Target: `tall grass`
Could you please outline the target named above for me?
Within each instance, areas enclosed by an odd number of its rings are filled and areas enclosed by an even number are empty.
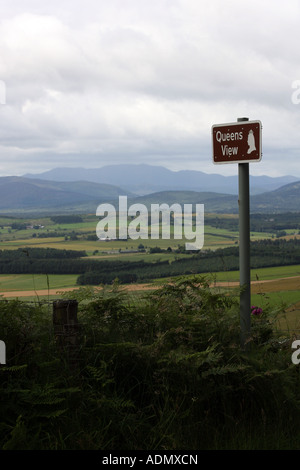
[[[52,328],[51,306],[31,305],[17,301],[0,301],[0,337],[7,344],[7,364],[0,366],[0,449],[36,449],[167,450],[236,449],[289,449],[298,448],[300,416],[299,398],[299,368],[291,362],[291,350],[276,329],[272,312],[265,309],[262,315],[252,319],[251,345],[247,354],[240,349],[239,306],[235,298],[210,289],[206,278],[196,277],[192,279],[178,279],[149,294],[136,299],[115,285],[100,292],[89,288],[82,288],[68,296],[76,296],[79,305],[78,316],[80,327],[76,364],[71,364],[58,350]]]

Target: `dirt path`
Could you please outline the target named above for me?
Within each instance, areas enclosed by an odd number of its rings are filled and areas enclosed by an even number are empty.
[[[56,295],[61,292],[66,292],[75,290],[77,288],[63,288],[59,289],[44,289],[38,290],[22,291],[18,291],[0,292],[0,296],[4,298],[8,298],[13,297],[15,298],[20,297],[39,296]]]
[[[267,291],[294,290],[300,289],[300,276],[294,276],[292,277],[288,277],[271,280],[258,280],[251,282],[251,286],[256,286],[252,289],[253,293],[263,290],[261,288],[261,284],[268,284]],[[62,292],[71,292],[79,288],[74,287],[64,288],[49,289],[22,291],[18,291],[0,292],[0,296],[3,298],[32,297],[37,296],[57,295]],[[152,284],[134,284],[126,286],[126,290],[130,292],[152,290],[160,287]],[[213,287],[239,287],[239,281],[225,281],[223,282],[218,282],[210,284]]]

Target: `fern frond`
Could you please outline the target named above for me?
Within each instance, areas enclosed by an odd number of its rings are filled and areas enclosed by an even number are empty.
[[[228,365],[217,367],[210,368],[209,370],[202,372],[202,378],[205,378],[211,376],[222,376],[230,374],[234,374],[238,373],[243,372],[247,369],[247,366],[237,365],[232,364],[234,365]]]
[[[27,364],[22,364],[24,365],[5,366],[0,368],[0,372],[15,373],[17,373],[25,371],[27,367]]]

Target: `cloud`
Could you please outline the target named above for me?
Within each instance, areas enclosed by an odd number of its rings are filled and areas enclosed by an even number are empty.
[[[216,173],[212,164],[210,131],[212,124],[235,121],[239,116],[262,120],[264,152],[267,160],[252,168],[254,172],[272,172],[300,174],[299,157],[299,109],[291,100],[293,80],[300,79],[298,38],[299,2],[292,0],[286,5],[278,1],[237,1],[155,0],[151,2],[131,0],[92,1],[55,1],[45,5],[33,0],[28,0],[25,11],[23,3],[5,1],[4,15],[0,28],[0,44],[1,50],[0,79],[6,83],[6,106],[1,105],[2,125],[0,132],[2,153],[8,157],[2,164],[2,171],[8,174],[28,168],[32,172],[50,168],[63,157],[63,166],[100,166],[107,163],[152,161],[175,169],[194,168]],[[218,166],[218,171],[234,174],[237,168],[225,168]],[[290,154],[289,166],[282,162],[282,157]]]

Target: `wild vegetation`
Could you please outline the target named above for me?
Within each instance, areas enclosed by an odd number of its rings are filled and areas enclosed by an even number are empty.
[[[0,271],[10,279],[16,272],[34,292],[36,276],[43,272],[49,287],[51,278],[59,291],[59,274],[64,281],[68,272],[74,286],[77,277],[77,289],[60,297],[78,300],[79,327],[76,346],[70,358],[70,349],[60,350],[53,328],[52,303],[35,297],[34,302],[0,299],[0,339],[5,341],[7,364],[0,365],[0,450],[40,449],[155,450],[248,449],[298,449],[300,436],[299,367],[291,362],[293,332],[286,327],[284,305],[274,297],[263,294],[259,285],[252,296],[260,314],[252,316],[249,346],[246,352],[240,345],[239,306],[237,291],[212,289],[209,277],[200,277],[205,273],[220,272],[222,280],[238,279],[238,229],[236,216],[209,214],[206,220],[207,235],[204,249],[197,253],[185,253],[176,241],[163,240],[102,243],[87,239],[95,234],[95,216],[51,220],[47,218],[26,220],[2,217],[0,221]],[[273,215],[255,216],[252,221],[251,264],[256,277],[261,274],[260,267],[268,266],[271,271],[266,278],[278,277],[276,265],[289,276],[298,274],[295,266],[300,264],[299,214]],[[148,294],[133,295],[122,289],[122,283],[160,279],[167,276],[173,280],[161,280],[159,288]],[[296,280],[285,297],[297,304],[299,291]],[[104,284],[101,290],[85,284]],[[278,281],[276,287],[283,289],[286,284]]]
[[[299,366],[292,364],[290,342],[277,330],[275,320],[279,311],[266,308],[258,315],[253,315],[251,337],[246,352],[240,345],[238,305],[235,298],[208,288],[208,279],[197,277],[191,279],[181,278],[142,298],[132,298],[116,285],[100,292],[89,288],[82,288],[71,295],[78,300],[79,329],[77,347],[70,356],[67,350],[59,350],[53,330],[51,305],[29,304],[15,300],[0,302],[0,335],[5,335],[7,347],[7,364],[0,366],[0,449],[5,450],[37,449],[156,450],[249,449],[297,449],[300,437]]]

